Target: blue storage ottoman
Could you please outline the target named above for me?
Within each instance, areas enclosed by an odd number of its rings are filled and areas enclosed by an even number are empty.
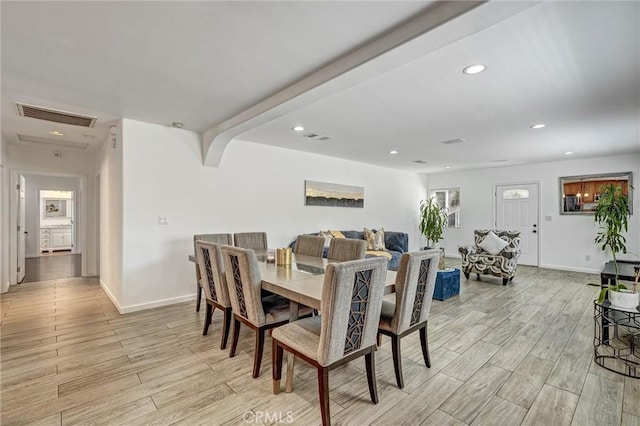
[[[442,301],[459,294],[460,284],[460,270],[455,268],[452,270],[446,270],[438,271],[434,291],[433,298]]]

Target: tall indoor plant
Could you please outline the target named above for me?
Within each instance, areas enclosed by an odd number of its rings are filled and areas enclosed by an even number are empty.
[[[596,206],[594,219],[599,228],[595,241],[600,246],[603,251],[610,250],[611,252],[615,270],[615,276],[614,283],[601,291],[598,302],[602,303],[608,291],[615,292],[626,289],[624,285],[618,281],[618,275],[617,254],[622,253],[626,254],[627,252],[625,235],[628,229],[628,219],[630,215],[628,197],[623,194],[622,186],[613,184],[603,185],[600,189],[600,197]],[[636,301],[634,306],[637,305],[637,293],[635,296]],[[629,190],[634,189],[629,186]]]
[[[444,229],[447,223],[447,212],[439,206],[436,200],[432,197],[420,203],[420,223],[419,227],[422,234],[427,240],[427,246],[436,247],[438,243],[443,237]]]

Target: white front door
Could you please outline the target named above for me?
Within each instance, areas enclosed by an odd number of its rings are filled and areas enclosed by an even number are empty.
[[[520,232],[521,244],[520,243],[521,253],[517,264],[525,265],[538,266],[539,226],[539,209],[538,205],[539,195],[539,186],[535,183],[529,184],[507,185],[497,185],[495,193],[496,201],[495,228],[499,230],[512,230]]]
[[[18,210],[17,214],[18,222],[17,226],[18,232],[18,242],[17,251],[18,255],[17,264],[17,282],[19,283],[23,281],[25,277],[25,179],[23,175],[19,175],[18,198]]]

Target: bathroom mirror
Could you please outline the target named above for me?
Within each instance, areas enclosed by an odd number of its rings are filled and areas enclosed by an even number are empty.
[[[589,175],[569,176],[559,177],[560,191],[560,214],[565,215],[580,215],[593,214],[599,199],[600,188],[604,185],[614,184],[622,186],[623,194],[629,197],[629,206],[630,214],[632,214],[633,207],[632,172],[619,172],[617,173],[599,174]]]

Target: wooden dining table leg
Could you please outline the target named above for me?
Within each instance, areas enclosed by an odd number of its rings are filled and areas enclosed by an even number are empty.
[[[286,392],[291,394],[293,387],[293,376],[294,370],[295,356],[291,353],[287,351],[287,360],[286,383]],[[297,320],[299,316],[299,304],[294,301],[290,301],[289,318],[290,322]]]

